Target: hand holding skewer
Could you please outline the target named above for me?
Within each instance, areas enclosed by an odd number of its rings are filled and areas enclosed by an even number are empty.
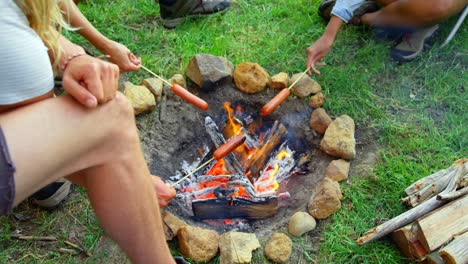
[[[307,73],[310,69],[311,68],[307,68],[288,88],[285,88],[281,91],[266,104],[263,106],[260,112],[262,116],[267,116],[273,112],[277,107],[287,99],[290,94],[290,89]]]
[[[190,172],[185,176],[180,179],[171,186],[174,186],[186,179],[192,175],[196,172],[210,163],[214,160],[219,160],[223,158],[234,150],[245,142],[247,136],[243,135],[239,135],[233,137],[227,142],[222,145],[218,148],[216,150],[213,154],[212,158],[201,165],[194,170]]]

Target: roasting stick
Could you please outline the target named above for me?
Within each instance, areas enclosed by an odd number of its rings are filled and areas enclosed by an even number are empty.
[[[140,65],[141,67],[149,73],[158,78],[171,87],[171,91],[180,97],[187,102],[203,110],[207,110],[209,106],[207,102],[200,98],[194,95],[184,88],[177,84],[172,84],[168,81],[155,73],[146,67],[142,65]]]
[[[290,90],[310,69],[311,68],[307,68],[288,88],[285,88],[281,91],[266,104],[263,106],[260,112],[262,116],[267,116],[273,112],[277,107],[287,99],[290,94]]]
[[[190,172],[185,176],[180,179],[171,186],[173,187],[184,180],[192,175],[199,170],[207,165],[214,160],[219,160],[223,158],[245,142],[247,136],[243,135],[239,135],[232,138],[218,148],[216,150],[213,154],[213,157],[209,160],[194,170]]]

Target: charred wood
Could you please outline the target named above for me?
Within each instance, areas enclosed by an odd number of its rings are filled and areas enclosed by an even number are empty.
[[[269,218],[275,215],[278,210],[278,201],[277,197],[271,197],[248,199],[238,197],[232,198],[210,199],[193,201],[192,205],[194,216],[195,218],[200,220],[209,219],[226,219],[243,218],[252,220]]]
[[[255,151],[251,158],[247,163],[247,170],[250,174],[251,181],[256,181],[259,176],[262,169],[264,168],[266,161],[270,154],[281,141],[282,137],[287,134],[287,129],[282,124],[277,121],[276,120],[273,126],[263,141],[263,142],[259,149]]]

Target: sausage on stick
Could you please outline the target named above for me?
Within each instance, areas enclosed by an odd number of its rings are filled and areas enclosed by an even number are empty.
[[[171,86],[171,91],[180,97],[187,102],[197,107],[202,110],[207,110],[209,106],[207,102],[191,93],[186,89],[177,84],[172,84],[160,76],[156,74],[147,68],[145,66],[141,65],[142,68],[154,76],[158,78],[170,86]]]
[[[219,160],[223,158],[234,150],[245,142],[247,136],[243,135],[239,135],[233,137],[228,141],[215,150],[213,154],[213,158],[212,158],[194,170],[183,177],[173,184],[171,185],[174,186],[181,182],[205,166],[210,163],[214,160]]]
[[[310,68],[309,68],[301,74],[289,87],[284,89],[281,91],[266,104],[261,108],[260,114],[263,116],[267,116],[273,112],[277,107],[287,99],[290,94],[290,89],[308,72]]]

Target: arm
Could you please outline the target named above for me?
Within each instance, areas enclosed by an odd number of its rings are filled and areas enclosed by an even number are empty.
[[[141,59],[136,57],[127,47],[117,42],[111,40],[106,37],[97,30],[86,18],[80,11],[73,1],[69,1],[69,10],[66,10],[66,6],[61,4],[62,10],[69,12],[64,12],[66,17],[71,25],[78,28],[78,32],[100,51],[104,54],[110,55],[110,61],[118,65],[122,71],[137,71],[139,68],[141,63]]]
[[[339,29],[343,23],[343,20],[333,15],[330,20],[322,36],[306,50],[307,56],[307,60],[306,64],[308,68],[312,69],[317,75],[321,73],[315,67],[316,63],[322,59],[330,51]]]

